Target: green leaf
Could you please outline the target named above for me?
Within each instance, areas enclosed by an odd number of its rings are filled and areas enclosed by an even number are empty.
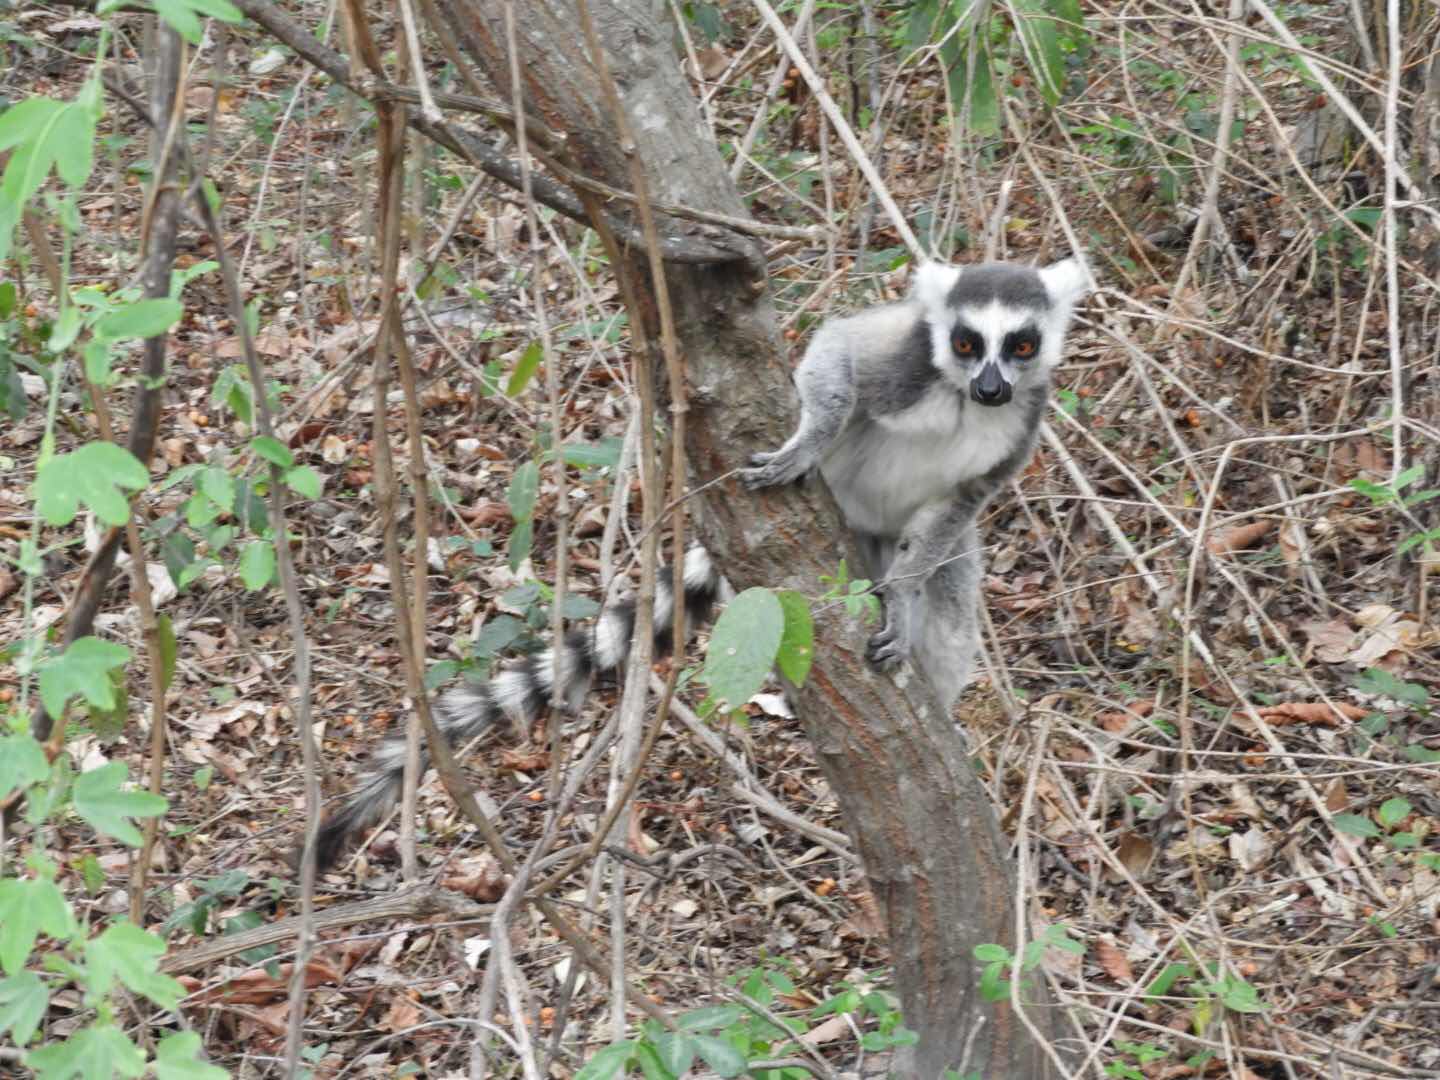
[[[1004,946],[994,943],[982,943],[976,945],[973,950],[974,958],[984,963],[1009,963],[1012,959],[1010,953]]]
[[[191,4],[184,0],[154,0],[154,8],[161,19],[192,44],[198,44],[202,31],[201,21],[191,9]]]
[[[759,690],[775,662],[785,627],[785,612],[778,597],[770,590],[756,587],[746,590],[729,603],[714,625],[701,677],[722,709],[729,711],[738,708]]]
[[[129,450],[107,441],[90,442],[71,453],[56,456],[39,467],[36,480],[36,509],[46,523],[55,526],[70,524],[82,503],[90,508],[103,523],[114,526],[124,525],[129,516],[129,502],[121,489],[139,490],[149,482],[149,471]]]
[[[1016,0],[1017,23],[1025,56],[1047,103],[1053,106],[1059,102],[1065,79],[1064,57],[1059,46],[1059,36],[1056,24],[1044,0]]]
[[[530,554],[533,544],[533,522],[529,517],[517,523],[510,535],[507,546],[507,562],[512,572],[517,571],[520,565]]]
[[[108,387],[115,381],[111,366],[113,355],[108,343],[95,339],[86,342],[82,349],[82,356],[86,378],[99,387]]]
[[[713,1036],[696,1034],[692,1037],[701,1058],[721,1077],[736,1077],[746,1072],[748,1064],[744,1055],[729,1042]]]
[[[653,1044],[647,1041],[639,1041],[636,1046],[633,1057],[634,1063],[638,1065],[645,1080],[678,1080],[677,1076],[666,1067]]]
[[[181,320],[183,308],[179,301],[171,298],[154,298],[136,301],[103,316],[95,325],[94,332],[97,337],[113,341],[150,338],[164,333]]]
[[[157,1080],[225,1080],[229,1075],[225,1069],[210,1064],[204,1061],[200,1036],[194,1032],[182,1032],[169,1035],[160,1041],[156,1049],[156,1056],[153,1066]]]
[[[0,982],[0,1031],[9,1031],[16,1046],[24,1046],[37,1031],[41,1020],[48,1009],[49,995],[42,980],[32,972],[24,971]]]
[[[12,106],[0,115],[0,152],[40,138],[62,111],[67,108],[67,103],[47,97],[35,96],[26,99]]]
[[[513,518],[517,522],[525,521],[533,515],[538,496],[540,474],[538,464],[533,461],[527,461],[516,470],[507,489],[507,502]]]
[[[269,540],[256,540],[247,544],[242,552],[238,568],[241,580],[249,590],[256,591],[266,588],[275,576],[276,568],[276,555],[274,546]]]
[[[506,386],[505,392],[507,396],[514,397],[523,391],[537,370],[543,355],[543,347],[537,339],[528,346],[517,363]]]
[[[611,1045],[596,1053],[594,1057],[575,1073],[573,1080],[612,1080],[623,1075],[631,1056],[637,1045],[634,1041],[626,1040]]]
[[[294,465],[294,455],[288,447],[277,439],[271,436],[260,435],[251,439],[250,446],[253,452],[259,457],[282,469],[288,469]]]
[[[123,1077],[140,1077],[144,1071],[145,1057],[118,1027],[108,1023],[96,1023],[80,1031],[62,1043],[51,1043],[26,1055],[25,1064],[34,1071],[38,1080],[69,1080],[74,1077],[84,1080],[107,1080],[117,1073]]]
[[[209,466],[199,473],[198,488],[215,506],[228,513],[235,508],[236,488],[235,479],[226,469],[216,466]]]
[[[310,499],[317,499],[321,497],[323,490],[323,481],[320,475],[313,469],[308,466],[300,465],[287,470],[283,477],[285,484],[302,497]]]
[[[692,1037],[684,1032],[670,1032],[666,1031],[655,1037],[653,1041],[655,1051],[663,1068],[672,1076],[680,1076],[687,1073],[693,1063],[697,1047]]]
[[[1374,838],[1381,835],[1381,831],[1377,825],[1368,818],[1360,815],[1349,813],[1334,814],[1333,822],[1336,829],[1345,834],[1361,838]]]
[[[623,443],[622,439],[611,437],[592,443],[569,443],[564,445],[561,451],[564,462],[569,465],[582,468],[605,467],[615,468],[618,464]]]
[[[785,589],[777,594],[784,613],[784,630],[776,658],[776,664],[785,678],[796,687],[803,686],[813,660],[813,646],[814,628],[808,601],[801,593]]]
[[[154,817],[164,813],[168,806],[166,798],[143,791],[122,789],[127,774],[125,766],[119,762],[112,762],[82,774],[75,780],[73,796],[75,811],[99,832],[133,847],[140,846],[143,838],[128,818]]]
[[[485,623],[476,634],[471,649],[472,655],[479,658],[488,659],[495,656],[519,637],[524,631],[525,627],[522,621],[512,616],[502,614],[492,618]]]
[[[195,11],[206,16],[237,24],[243,21],[244,17],[242,11],[227,0],[187,0],[190,7]]]
[[[66,940],[78,931],[76,923],[63,894],[53,881],[42,878],[7,878],[0,881],[0,968],[8,975],[16,975],[24,969],[27,958],[38,936],[42,932],[57,940]]]
[[[1380,824],[1389,830],[1397,826],[1411,814],[1413,807],[1409,801],[1399,796],[1385,801],[1379,808],[1377,815]]]
[[[85,942],[85,956],[90,975],[87,998],[93,1005],[108,996],[116,978],[133,992],[142,995],[165,1010],[174,1010],[186,993],[180,982],[159,972],[159,963],[167,948],[161,938],[126,921],[122,921],[108,927],[102,934]]]
[[[40,743],[26,732],[0,737],[0,803],[15,790],[44,780],[49,775],[49,764]]]
[[[40,669],[39,686],[42,703],[52,717],[60,717],[69,698],[80,693],[90,705],[102,710],[113,710],[116,703],[115,687],[110,676],[111,671],[126,664],[130,658],[130,651],[122,645],[91,636],[75,640],[61,655],[46,661]]]
[[[680,1030],[690,1032],[710,1030],[728,1027],[740,1020],[746,1014],[740,1006],[729,1004],[720,1004],[687,1011],[675,1019]]]

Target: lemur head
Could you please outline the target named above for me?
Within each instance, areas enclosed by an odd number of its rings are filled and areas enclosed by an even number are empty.
[[[929,261],[917,271],[913,294],[923,308],[932,339],[932,361],[941,374],[980,405],[997,406],[1008,403],[1017,387],[1046,381],[1060,358],[1064,337],[1074,304],[1089,290],[1089,274],[1078,259],[1070,258],[1041,269],[1006,263],[992,263],[960,268]]]

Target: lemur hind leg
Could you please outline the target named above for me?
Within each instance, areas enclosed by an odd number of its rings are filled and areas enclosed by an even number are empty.
[[[979,645],[978,603],[983,563],[976,531],[972,523],[958,538],[949,559],[937,567],[926,583],[924,594],[924,628],[915,641],[913,660],[932,685],[943,708],[948,711],[967,683]]]

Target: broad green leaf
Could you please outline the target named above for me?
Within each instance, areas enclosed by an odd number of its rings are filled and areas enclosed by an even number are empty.
[[[530,554],[533,543],[533,520],[528,517],[517,523],[510,535],[507,546],[507,562],[512,572],[517,571],[519,567]]]
[[[1380,807],[1377,814],[1380,824],[1389,829],[1395,828],[1411,814],[1413,807],[1409,801],[1399,796],[1385,801]]]
[[[1046,101],[1052,106],[1058,103],[1065,79],[1064,57],[1059,48],[1059,36],[1056,24],[1044,0],[1015,0],[1021,42],[1026,58]]]
[[[96,339],[91,339],[82,346],[82,355],[86,378],[100,388],[107,387],[115,381],[111,367],[113,356],[109,343]]]
[[[232,23],[239,23],[243,21],[243,13],[228,0],[187,0],[190,7],[200,14]]]
[[[242,552],[238,567],[241,580],[249,590],[256,591],[266,588],[275,576],[276,566],[276,555],[273,543],[267,540],[255,540],[246,545]]]
[[[288,447],[277,439],[271,436],[260,435],[251,439],[250,444],[251,449],[258,456],[282,469],[288,469],[294,465],[294,455]]]
[[[678,1080],[677,1076],[669,1071],[660,1057],[654,1045],[648,1041],[639,1041],[636,1046],[633,1057],[635,1064],[639,1067],[644,1080]]]
[[[40,743],[26,732],[0,737],[0,802],[18,788],[43,781],[49,775],[49,764]]]
[[[25,968],[27,959],[38,936],[42,932],[57,940],[66,940],[76,932],[76,924],[63,894],[53,881],[41,878],[7,878],[0,881],[0,968],[8,975],[16,975]]]
[[[517,363],[506,386],[505,392],[507,396],[515,397],[523,390],[538,369],[543,353],[542,344],[537,340],[528,346]]]
[[[699,1055],[719,1076],[727,1078],[739,1076],[746,1072],[747,1064],[746,1057],[728,1041],[713,1036],[696,1034],[692,1037]]]
[[[201,20],[197,17],[188,0],[153,0],[156,13],[161,19],[192,44],[198,44],[202,33]]]
[[[512,616],[501,614],[490,619],[483,625],[475,636],[471,651],[474,656],[486,659],[493,657],[517,639],[524,631],[524,623]]]
[[[199,474],[199,488],[208,499],[218,507],[228,512],[233,510],[235,506],[236,485],[234,478],[226,469],[212,465]]]
[[[802,594],[787,589],[777,594],[784,613],[784,631],[776,658],[776,665],[786,679],[796,687],[803,686],[813,660],[813,646],[814,628],[808,601]]]
[[[304,498],[317,499],[321,497],[323,489],[323,480],[317,472],[308,466],[300,465],[287,470],[284,475],[284,483]]]
[[[73,190],[83,187],[90,175],[93,165],[93,150],[96,140],[96,124],[99,117],[79,102],[73,102],[60,112],[47,137],[54,147],[56,169],[62,181]]]
[[[729,603],[713,627],[701,677],[709,687],[710,695],[725,712],[740,707],[759,690],[775,662],[785,627],[784,609],[774,592],[760,587],[746,590]]]
[[[159,972],[159,963],[166,950],[163,939],[123,920],[111,926],[102,933],[86,942],[84,950],[90,978],[86,997],[93,1004],[97,1004],[109,994],[116,979],[134,992],[142,995],[166,1010],[173,1010],[185,993],[183,986],[176,980]]]
[[[73,798],[75,811],[99,832],[134,847],[140,846],[143,838],[128,818],[153,817],[164,813],[168,806],[166,798],[144,791],[123,789],[127,769],[121,762],[112,762],[82,774],[75,780]]]
[[[45,661],[40,670],[39,687],[42,703],[52,717],[59,717],[70,698],[76,694],[82,695],[89,704],[101,710],[114,710],[117,695],[109,672],[129,662],[130,651],[120,644],[89,636],[75,641],[58,656]]]
[[[739,1021],[746,1014],[739,1005],[721,1004],[689,1010],[677,1017],[676,1021],[680,1030],[690,1032],[712,1030],[727,1027]]]
[[[117,1073],[123,1077],[140,1077],[145,1070],[145,1057],[131,1041],[116,1025],[105,1023],[96,1023],[80,1031],[62,1043],[51,1043],[26,1055],[25,1064],[34,1071],[37,1080],[69,1080],[73,1077],[83,1080],[108,1080]]]
[[[83,325],[83,314],[75,304],[67,304],[61,311],[51,329],[50,337],[46,343],[47,349],[53,353],[60,353],[70,348],[78,337]]]
[[[107,441],[96,441],[85,445],[73,452],[56,456],[39,467],[36,480],[36,508],[47,525],[66,525],[74,519],[81,504],[88,506],[103,523],[115,526],[123,525],[129,517],[129,502],[121,489],[138,490],[149,482],[149,471],[129,450]]]
[[[159,1042],[153,1067],[157,1080],[225,1080],[229,1075],[225,1069],[210,1064],[203,1059],[200,1035],[194,1032],[182,1032],[166,1036]]]
[[[594,443],[575,443],[565,444],[562,448],[562,457],[566,464],[580,468],[606,467],[615,468],[618,464],[623,443],[619,438],[607,438]]]
[[[981,943],[973,947],[974,958],[985,963],[1008,962],[1012,959],[1008,950],[1003,946],[996,943]]]
[[[155,298],[139,300],[110,312],[104,316],[96,323],[94,331],[98,337],[108,340],[124,340],[149,338],[165,333],[181,319],[183,308],[179,301],[171,298]]]
[[[573,1080],[613,1080],[624,1075],[628,1062],[637,1045],[634,1041],[626,1040],[611,1045],[599,1051],[581,1068],[574,1075]]]
[[[667,1031],[653,1038],[655,1051],[663,1067],[673,1076],[681,1076],[689,1070],[694,1060],[696,1048],[693,1038],[684,1032],[673,1032]]]
[[[1345,834],[1361,838],[1374,838],[1381,835],[1381,831],[1377,825],[1367,817],[1350,813],[1335,814],[1332,820],[1336,829]]]
[[[507,489],[507,502],[513,518],[518,522],[528,519],[533,515],[538,495],[540,474],[538,464],[533,461],[528,461],[521,465],[515,472]]]
[[[15,104],[0,115],[0,152],[40,138],[55,119],[68,106],[65,102],[46,97],[34,96]]]
[[[48,1007],[49,995],[42,980],[32,972],[24,971],[0,982],[0,1031],[9,1031],[16,1046],[24,1046],[36,1032]]]

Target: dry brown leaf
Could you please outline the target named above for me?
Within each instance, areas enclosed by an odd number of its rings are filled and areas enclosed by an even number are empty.
[[[1358,636],[1346,621],[1337,618],[1328,620],[1310,620],[1299,622],[1299,629],[1306,634],[1314,657],[1324,663],[1338,663],[1347,661]]]
[[[380,1026],[385,1030],[396,1033],[415,1027],[421,1021],[421,1014],[416,1004],[402,994],[396,994],[380,1022]]]
[[[1136,719],[1148,716],[1154,709],[1156,704],[1154,699],[1131,702],[1122,710],[1115,710],[1102,713],[1097,717],[1097,721],[1107,732],[1116,733],[1122,732]]]
[[[1345,702],[1291,702],[1261,708],[1256,711],[1263,718],[1281,724],[1293,722],[1317,724],[1334,728],[1342,727],[1342,720],[1357,721],[1367,716],[1366,710]]]
[[[1274,525],[1273,521],[1258,521],[1245,524],[1235,525],[1212,531],[1206,539],[1206,548],[1212,554],[1226,554],[1245,549],[1256,543],[1272,530]]]
[[[500,865],[493,855],[487,852],[470,859],[464,860],[457,874],[444,878],[444,887],[461,892],[480,902],[496,902],[502,897],[507,884],[507,879]]]
[[[1130,963],[1123,950],[1118,947],[1109,935],[1102,935],[1095,941],[1095,957],[1102,970],[1120,985],[1129,986],[1134,983],[1134,975]]]
[[[1132,830],[1121,835],[1115,849],[1116,856],[1133,877],[1141,880],[1148,872],[1155,854],[1154,843],[1147,837]]]
[[[1343,811],[1349,806],[1350,800],[1346,787],[1342,779],[1335,777],[1325,789],[1324,799],[1327,810],[1333,813],[1338,813]]]
[[[276,1000],[283,1000],[287,997],[293,964],[281,965],[279,977],[273,977],[263,970],[246,972],[192,998],[197,1003],[223,1002],[229,1004],[263,1005]],[[338,984],[342,974],[325,960],[313,959],[306,965],[306,988],[327,984]]]

